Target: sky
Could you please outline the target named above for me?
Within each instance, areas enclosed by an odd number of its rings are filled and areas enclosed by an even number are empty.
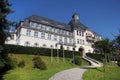
[[[55,20],[61,22],[68,24],[71,19],[73,14],[76,13],[78,13],[80,16],[80,22],[82,23],[89,28],[99,34],[102,35],[103,38],[110,38],[111,40],[115,38],[114,37],[116,34],[117,36],[119,32],[118,29],[120,29],[120,0],[10,0],[8,1],[12,4],[11,9],[15,12],[10,14],[9,13],[8,18],[7,16],[8,20],[15,21],[17,22],[22,21],[26,18],[34,14],[35,15],[37,15],[45,17],[49,19]]]

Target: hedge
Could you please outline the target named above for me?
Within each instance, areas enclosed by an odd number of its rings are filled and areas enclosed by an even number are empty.
[[[90,53],[86,53],[87,56],[93,58],[94,59],[102,62],[104,57],[104,55],[102,54],[98,54]]]
[[[27,54],[30,55],[28,54],[38,55],[51,56],[51,49],[49,48],[35,47],[30,47],[26,46],[14,45],[6,44],[2,47],[4,47],[4,53],[8,53],[21,54]],[[73,51],[64,50],[65,57],[72,58],[73,52]],[[58,50],[59,54],[59,57],[62,57],[63,55],[63,50]],[[53,49],[53,56],[57,56],[57,49]],[[79,53],[79,52],[75,51],[75,56],[80,54]]]

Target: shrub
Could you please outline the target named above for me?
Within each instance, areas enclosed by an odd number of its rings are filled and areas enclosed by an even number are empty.
[[[13,68],[17,67],[18,63],[17,59],[15,58],[8,58],[7,62],[8,60],[7,64],[12,68]]]
[[[34,68],[37,68],[43,70],[47,69],[46,65],[45,64],[39,56],[35,56],[33,59]]]
[[[4,62],[0,59],[0,69],[4,67],[5,66]]]
[[[23,60],[19,62],[18,67],[22,67],[21,68],[25,67],[25,61]]]
[[[117,58],[117,64],[120,68],[120,55],[118,55]]]
[[[81,57],[79,56],[75,56],[75,64],[77,65],[81,65],[82,63]]]
[[[15,53],[20,54],[29,54],[38,55],[51,56],[51,49],[49,48],[35,47],[24,47],[26,46],[15,45],[5,44],[4,47],[4,53],[12,53],[17,54]],[[65,57],[70,58],[72,58],[73,52],[72,51],[64,50],[65,56]],[[53,56],[57,56],[57,49],[53,49]],[[63,50],[59,50],[58,53],[59,51],[59,57],[62,57],[63,55]],[[79,55],[79,53],[75,51],[75,55]]]

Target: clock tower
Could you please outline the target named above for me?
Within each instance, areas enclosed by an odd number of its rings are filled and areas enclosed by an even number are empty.
[[[79,22],[79,14],[75,13],[74,13],[72,17],[72,20],[76,22]]]

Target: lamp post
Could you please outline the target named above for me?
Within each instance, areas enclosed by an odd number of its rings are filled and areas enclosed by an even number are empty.
[[[65,62],[65,58],[64,47],[63,50],[63,62]]]
[[[75,64],[75,49],[76,45],[74,43],[73,45],[73,64]]]
[[[53,62],[53,46],[51,44],[51,62]]]
[[[56,44],[57,50],[57,62],[59,62],[59,53],[58,44]]]

